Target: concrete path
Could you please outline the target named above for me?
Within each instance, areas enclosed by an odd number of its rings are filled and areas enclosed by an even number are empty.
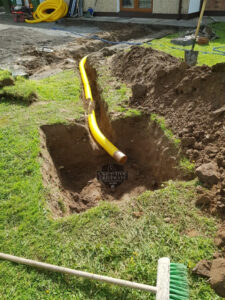
[[[198,18],[195,18],[187,20],[166,19],[152,18],[132,18],[110,17],[99,17],[87,18],[84,17],[80,18],[74,18],[68,19],[68,22],[72,23],[72,22],[76,23],[78,21],[95,22],[93,23],[103,22],[116,23],[135,24],[152,25],[155,27],[165,27],[190,28],[194,28],[197,26]],[[225,16],[219,16],[207,17],[207,16],[203,18],[203,23],[204,25],[208,25],[217,22],[225,22]]]
[[[51,36],[72,37],[78,38],[83,37],[89,36],[91,34],[95,34],[103,31],[103,30],[99,28],[97,24],[92,23],[94,24],[88,25],[84,23],[86,22],[82,22],[79,24],[67,24],[70,26],[68,26],[63,22],[58,24],[54,22],[48,23],[29,24],[27,23],[16,23],[14,22],[11,14],[2,13],[1,15],[0,13],[0,31],[3,30],[11,28],[19,28],[17,27],[26,28],[30,28],[41,33],[46,34]],[[0,35],[0,42],[1,40],[1,33]]]

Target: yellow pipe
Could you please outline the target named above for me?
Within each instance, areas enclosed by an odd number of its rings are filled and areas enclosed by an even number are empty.
[[[25,21],[28,23],[50,22],[52,22],[56,21],[61,18],[62,18],[66,15],[68,11],[68,7],[67,3],[63,0],[46,0],[39,5],[33,15],[34,20],[30,20],[26,19]],[[48,12],[49,10],[53,10],[53,12],[49,13]]]
[[[127,156],[123,153],[110,142],[103,134],[99,128],[97,123],[94,109],[92,109],[88,114],[88,121],[90,130],[94,138],[97,142],[99,144],[104,148],[107,153],[111,156],[119,163],[123,164],[127,161]],[[87,59],[87,56],[81,60],[79,65],[81,76],[82,81],[83,83],[85,95],[86,100],[93,102],[93,98],[92,93],[89,82],[86,72],[85,68],[85,64]]]

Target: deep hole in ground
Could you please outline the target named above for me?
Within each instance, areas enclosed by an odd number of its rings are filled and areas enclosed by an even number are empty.
[[[115,133],[115,140],[120,149],[128,155],[128,161],[124,167],[128,172],[128,180],[118,186],[114,192],[97,180],[97,171],[100,171],[105,164],[114,162],[103,150],[94,148],[88,130],[82,125],[77,124],[73,125],[64,125],[60,124],[52,125],[45,125],[41,127],[43,168],[43,178],[46,186],[50,187],[50,206],[54,214],[58,216],[85,211],[89,208],[97,205],[100,200],[106,200],[110,201],[119,200],[125,200],[138,195],[147,190],[153,190],[159,188],[161,183],[170,179],[177,179],[180,175],[180,171],[178,165],[177,151],[173,144],[165,137],[163,132],[156,123],[151,122],[149,116],[144,116],[140,117],[132,117],[116,120],[112,122],[112,127]]]
[[[128,156],[128,160],[124,167],[128,174],[128,180],[124,182],[113,191],[102,183],[97,180],[97,171],[101,171],[102,167],[107,164],[114,162],[112,158],[102,149],[95,143],[89,131],[87,123],[85,124],[62,125],[64,124],[47,125],[41,126],[42,155],[43,159],[43,177],[45,185],[50,188],[50,196],[49,201],[51,209],[56,216],[61,216],[73,213],[79,213],[97,205],[100,200],[116,201],[121,200],[125,201],[133,197],[140,195],[143,191],[158,189],[164,181],[181,177],[181,172],[179,166],[179,150],[175,147],[174,143],[165,136],[163,131],[156,122],[151,122],[150,115],[146,115],[116,119],[111,121],[107,113],[107,104],[103,101],[97,81],[97,73],[92,61],[89,57],[85,65],[95,103],[95,109],[97,121],[101,130],[107,138],[115,144]],[[84,105],[88,113],[89,110],[87,100],[84,99]]]

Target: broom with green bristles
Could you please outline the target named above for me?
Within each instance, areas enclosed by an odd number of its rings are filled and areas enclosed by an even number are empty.
[[[58,266],[27,259],[6,254],[0,252],[0,259],[11,261],[17,263],[24,264],[33,267],[35,267],[49,271],[59,272],[89,279],[101,281],[108,283],[117,285],[146,291],[151,292],[156,294],[156,300],[188,300],[189,296],[187,274],[187,267],[181,264],[170,263],[170,258],[163,258],[159,259],[158,263],[157,282],[157,287],[137,283],[94,274],[89,273]]]

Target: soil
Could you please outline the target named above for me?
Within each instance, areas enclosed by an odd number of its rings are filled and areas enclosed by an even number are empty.
[[[113,190],[106,186],[96,178],[97,172],[101,170],[104,165],[113,163],[113,160],[106,153],[95,144],[86,127],[82,124],[68,125],[45,125],[41,127],[41,133],[42,149],[41,154],[43,162],[43,178],[46,185],[50,190],[50,194],[49,205],[55,216],[61,216],[73,213],[79,213],[97,205],[99,201],[106,200],[110,201],[127,200],[138,195],[147,190],[151,190],[159,188],[161,183],[170,179],[183,178],[178,165],[178,155],[177,150],[171,142],[165,137],[163,132],[155,123],[151,123],[149,116],[142,116],[115,120],[111,123],[114,137],[113,142],[118,145],[122,151],[128,155],[129,159],[124,167],[128,174],[129,179]],[[59,199],[63,201],[64,205],[64,209],[60,206]]]
[[[138,47],[132,47],[131,51],[127,52],[121,52],[113,56],[110,64],[112,67],[112,74],[118,77],[132,87],[138,86],[143,86],[144,92],[139,96],[137,92],[134,92],[130,100],[130,105],[149,113],[156,113],[165,117],[167,124],[181,140],[182,151],[190,160],[195,162],[196,167],[198,170],[197,175],[202,179],[205,187],[210,189],[210,193],[207,192],[207,197],[208,205],[203,205],[204,208],[209,210],[213,215],[219,213],[223,219],[225,216],[225,64],[219,64],[212,67],[204,66],[189,67],[187,64],[165,53],[148,48]]]
[[[82,57],[88,54],[113,45],[97,39],[99,38],[114,42],[134,40],[132,41],[142,41],[160,37],[175,31],[172,30],[165,30],[157,31],[152,29],[146,25],[136,25],[124,24],[121,31],[121,24],[111,24],[109,23],[101,24],[97,27],[90,25],[80,24],[76,23],[76,26],[67,26],[67,24],[51,25],[44,29],[37,26],[33,28],[25,26],[16,25],[12,26],[8,20],[1,20],[0,25],[0,68],[9,69],[16,74],[26,74],[33,79],[38,79],[50,76],[66,69],[73,69]],[[119,46],[127,47],[129,46],[124,44]],[[3,23],[9,23],[8,26]],[[53,31],[52,27],[56,28]]]

